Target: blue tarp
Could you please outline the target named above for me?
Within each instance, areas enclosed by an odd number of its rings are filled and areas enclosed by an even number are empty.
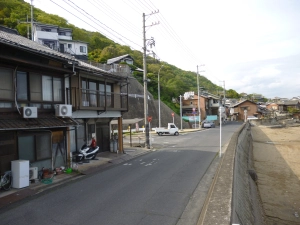
[[[207,116],[206,119],[208,121],[214,121],[218,119],[218,116],[216,115],[209,115],[211,116]]]
[[[195,116],[183,116],[182,119],[187,122],[199,122],[199,116],[197,115]],[[218,120],[218,116],[216,115],[209,115],[211,116],[207,116],[205,120],[208,121],[213,121]]]
[[[182,119],[187,122],[196,122],[194,121],[199,122],[199,116],[183,116]]]

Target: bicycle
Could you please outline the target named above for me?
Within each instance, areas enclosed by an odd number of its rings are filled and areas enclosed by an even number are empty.
[[[6,171],[2,177],[1,175],[0,184],[0,188],[2,188],[2,189],[7,191],[8,189],[9,191],[12,185],[12,172],[10,171]]]

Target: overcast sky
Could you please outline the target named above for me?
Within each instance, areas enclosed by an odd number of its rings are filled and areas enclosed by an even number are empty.
[[[197,71],[198,64],[200,73],[216,84],[221,86],[225,80],[225,89],[233,89],[240,93],[244,92],[249,94],[256,93],[261,94],[267,98],[282,97],[292,98],[300,95],[300,24],[300,0],[190,0],[182,1],[176,0],[170,1],[154,0],[33,0],[33,6],[48,13],[55,14],[67,19],[70,23],[87,30],[100,32],[109,38],[123,45],[129,45],[133,49],[142,51],[143,42],[142,29],[143,24],[142,15],[146,13],[146,39],[154,38],[156,47],[147,50],[153,50],[161,60],[184,70]],[[30,0],[24,0],[30,4]]]

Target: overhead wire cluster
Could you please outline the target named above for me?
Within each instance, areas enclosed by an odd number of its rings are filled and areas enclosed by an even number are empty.
[[[114,8],[114,6],[104,1],[90,0],[85,1],[84,7],[75,3],[75,0],[50,0],[55,6],[61,8],[87,25],[117,43],[131,47],[134,50],[142,50],[142,15],[143,13],[147,14],[159,10],[153,3],[151,0],[122,0],[123,3],[133,11],[127,12],[141,19],[140,26],[138,26],[119,13]],[[161,11],[158,13],[153,14],[153,18],[160,22],[158,26],[154,27],[159,31],[161,36],[165,39],[170,40],[169,43],[176,47],[177,54],[181,54],[181,57],[188,58],[191,62],[195,63],[195,69],[199,60],[191,50],[187,46],[184,42],[171,26],[163,15]],[[98,15],[93,15],[91,12],[91,7],[98,10],[101,15],[105,14],[111,21],[101,21]],[[126,33],[124,32],[120,33],[117,29],[108,25],[112,20],[118,25],[126,29]],[[155,55],[159,57],[158,53],[161,47],[155,47]],[[118,7],[122,7],[120,4]]]

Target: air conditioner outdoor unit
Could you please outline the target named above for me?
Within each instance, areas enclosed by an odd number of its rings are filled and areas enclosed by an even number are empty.
[[[29,170],[29,180],[33,180],[38,178],[38,167],[30,167]]]
[[[60,104],[56,105],[55,111],[55,115],[59,117],[72,117],[72,105],[69,105]]]
[[[37,107],[23,107],[23,118],[37,118]]]

